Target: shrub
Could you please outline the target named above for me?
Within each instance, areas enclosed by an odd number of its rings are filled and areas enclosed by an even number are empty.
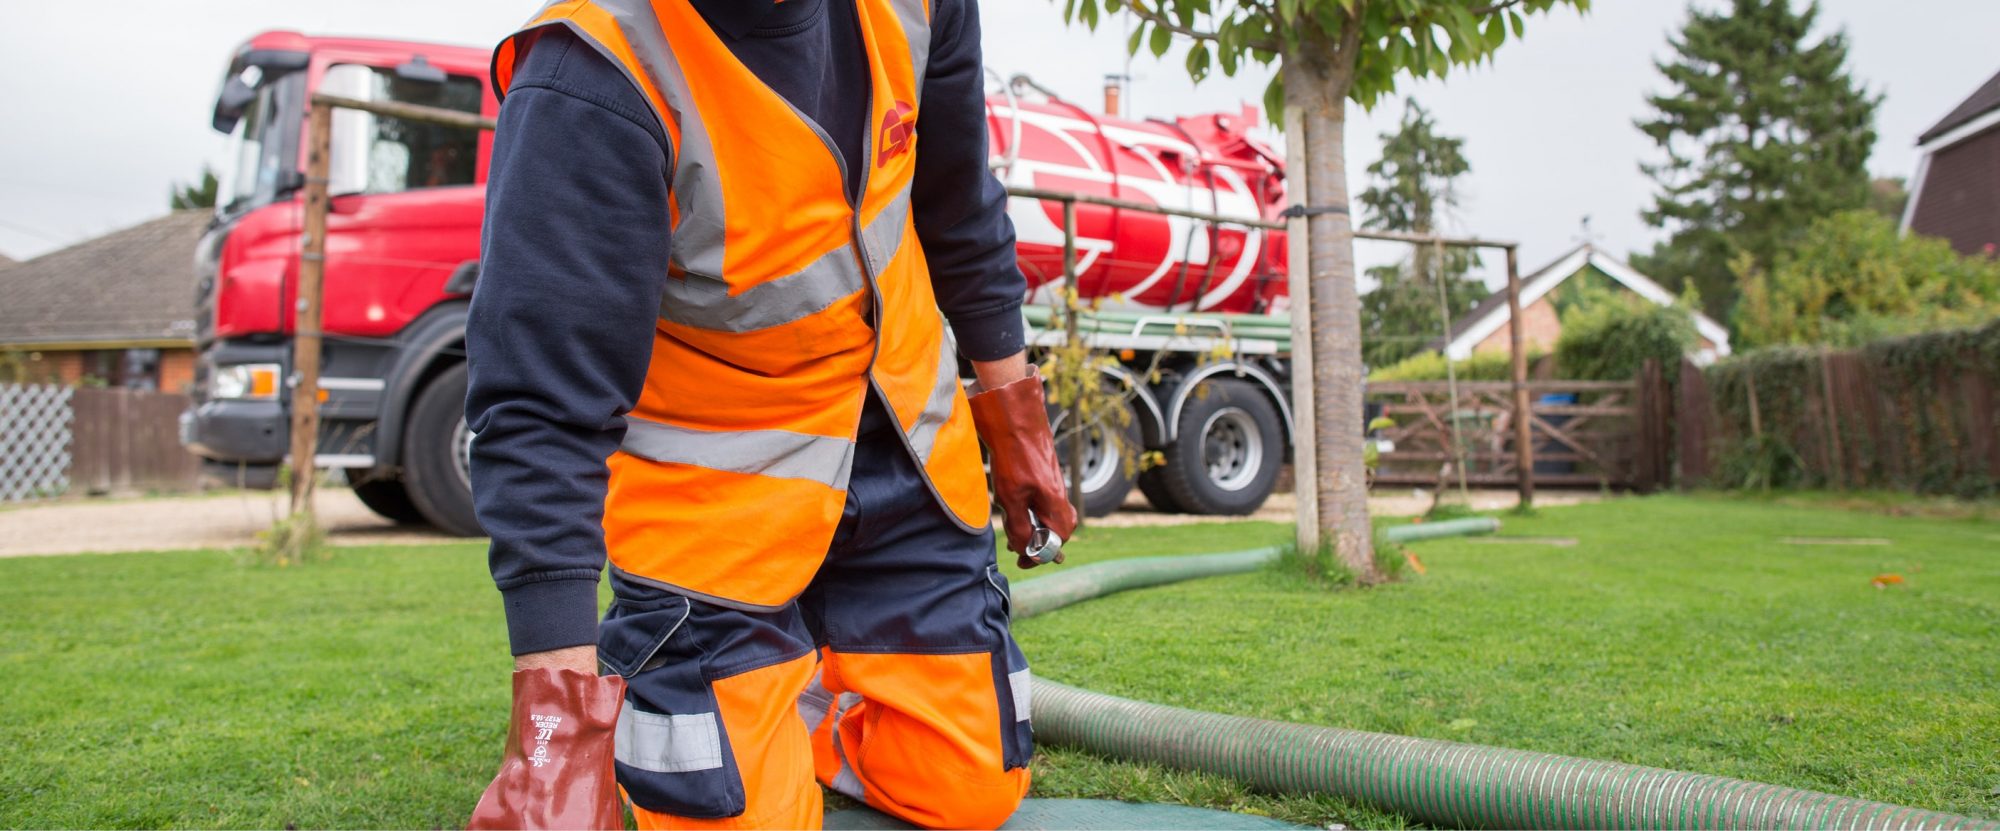
[[[1636,376],[1646,359],[1659,360],[1662,366],[1673,366],[1699,342],[1691,314],[1681,306],[1662,306],[1633,294],[1605,289],[1590,289],[1561,315],[1562,331],[1556,347],[1557,363],[1564,378],[1587,380],[1627,380]]]
[[[1901,234],[1893,222],[1870,211],[1852,211],[1817,220],[1767,274],[1740,256],[1734,266],[1743,286],[1741,303],[1736,312],[1736,327],[1745,345],[1818,344],[1844,347],[1858,346],[1888,337],[1976,325],[2000,315],[2000,262],[1988,257],[1963,257],[1942,240]]]
[[[1374,370],[1367,379],[1372,382],[1411,381],[1447,381],[1447,361],[1442,353],[1430,351],[1417,354],[1391,365]],[[1475,352],[1469,359],[1455,361],[1456,376],[1459,381],[1503,381],[1511,379],[1511,359],[1506,351]],[[1530,353],[1528,360],[1531,364],[1540,357],[1540,353]]]

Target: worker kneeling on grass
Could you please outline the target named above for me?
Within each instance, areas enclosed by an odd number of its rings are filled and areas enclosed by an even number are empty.
[[[1025,361],[1020,305],[1025,293],[1001,186],[988,172],[977,10],[972,0],[572,0],[552,4],[498,47],[492,72],[503,100],[491,163],[482,269],[467,329],[473,489],[517,660],[507,760],[471,818],[475,827],[619,827],[618,788],[643,827],[818,828],[822,784],[918,825],[992,828],[1013,812],[1029,785],[1028,667],[1010,635],[1007,583],[996,567],[979,441],[985,441],[1010,549],[1023,552],[1038,520],[1065,538],[1076,526],[1056,465],[1040,382]],[[600,625],[595,616],[598,581],[608,555],[615,600]],[[959,355],[970,358],[977,383],[961,385]]]

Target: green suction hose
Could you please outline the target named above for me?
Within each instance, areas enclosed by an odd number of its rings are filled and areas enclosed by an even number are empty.
[[[1173,583],[1195,578],[1252,572],[1276,561],[1282,556],[1282,549],[1276,547],[1220,554],[1132,558],[1072,567],[1051,576],[1021,582],[1013,587],[1011,601],[1013,618],[1020,619],[1055,610],[1076,603],[1123,591]]]
[[[1380,806],[1434,825],[1458,828],[1618,829],[1699,828],[1852,828],[1883,829],[2000,828],[2000,824],[1948,814],[1728,778],[1540,753],[1222,715],[1129,700],[1037,679],[1032,693],[1037,739],[1115,757],[1225,775],[1267,792],[1338,795]]]
[[[1035,678],[1032,696],[1037,739],[1112,757],[1225,775],[1269,792],[1332,795],[1360,800],[1436,825],[1465,828],[1727,828],[2000,829],[1997,822],[1728,778],[1508,749],[1222,715],[1129,700]],[[1118,591],[1216,575],[1254,571],[1282,555],[1278,548],[1220,554],[1121,560],[1084,566],[1019,584],[1012,593],[1015,616],[1024,617]],[[1392,541],[1494,530],[1493,520],[1395,526],[1387,532]]]
[[[1390,526],[1384,532],[1389,539],[1396,542],[1408,542],[1495,532],[1501,527],[1499,521],[1491,518],[1474,517],[1460,519],[1414,524]]]
[[[1023,582],[1013,590],[1012,607],[1015,618],[1024,618],[1113,593],[1206,577],[1255,571],[1280,558],[1284,549],[1275,547],[1220,554],[1134,558],[1072,567],[1050,577]],[[1390,540],[1400,542],[1494,532],[1499,528],[1499,521],[1489,518],[1467,518],[1433,523],[1390,526],[1384,533]]]

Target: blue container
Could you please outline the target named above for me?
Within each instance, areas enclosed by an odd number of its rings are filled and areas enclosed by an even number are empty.
[[[1572,474],[1576,472],[1576,462],[1567,460],[1561,461],[1543,461],[1543,455],[1569,452],[1569,447],[1553,439],[1537,443],[1534,449],[1537,458],[1532,465],[1536,474]],[[1574,393],[1549,393],[1542,395],[1535,401],[1535,405],[1576,405],[1580,398]],[[1541,419],[1552,427],[1560,428],[1566,425],[1573,417],[1569,415],[1544,415]]]

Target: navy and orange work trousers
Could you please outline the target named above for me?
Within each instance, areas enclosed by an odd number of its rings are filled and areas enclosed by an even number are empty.
[[[943,512],[878,406],[872,403],[858,445],[842,519],[821,569],[803,595],[777,611],[748,611],[673,593],[613,573],[615,600],[600,628],[600,659],[629,682],[628,697],[616,733],[617,775],[641,828],[819,828],[823,811],[820,784],[926,828],[993,828],[1010,816],[1028,789],[1031,748],[1027,663],[1010,635],[1008,583],[996,567],[993,533],[966,534]]]

